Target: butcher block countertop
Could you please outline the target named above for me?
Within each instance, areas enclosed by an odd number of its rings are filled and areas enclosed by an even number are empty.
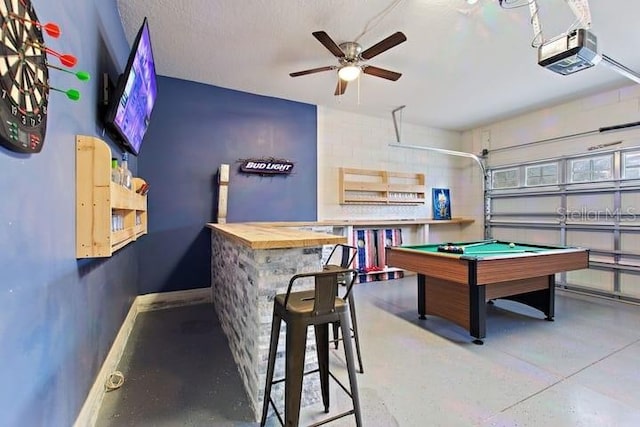
[[[347,237],[310,231],[286,228],[292,224],[288,222],[286,226],[277,226],[276,223],[263,224],[255,223],[228,223],[224,224],[208,223],[208,227],[221,232],[230,238],[243,244],[253,249],[277,249],[319,246],[327,244],[330,245],[347,242]]]

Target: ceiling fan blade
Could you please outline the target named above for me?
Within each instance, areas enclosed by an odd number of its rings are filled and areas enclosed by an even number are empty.
[[[321,43],[335,56],[340,58],[345,57],[345,54],[340,48],[330,37],[326,32],[322,31],[316,31],[311,34]]]
[[[335,96],[343,95],[345,92],[348,82],[338,78],[338,81],[335,92],[334,93]]]
[[[367,49],[361,53],[361,57],[368,60],[403,42],[407,40],[406,36],[401,32],[397,32],[383,40]]]
[[[290,73],[291,78],[292,77],[296,77],[315,73],[320,72],[332,70],[338,68],[335,66],[324,66],[326,67],[322,67],[311,69],[305,70],[297,72]]]
[[[394,81],[398,80],[403,74],[392,71],[373,66],[363,66],[363,73],[386,79]]]

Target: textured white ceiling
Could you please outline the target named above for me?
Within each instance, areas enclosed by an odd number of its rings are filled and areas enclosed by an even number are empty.
[[[480,0],[473,6],[464,0],[402,0],[379,20],[373,19],[394,2],[386,0],[117,0],[127,39],[132,40],[144,17],[148,17],[158,74],[258,94],[391,118],[391,110],[405,104],[402,121],[450,130],[465,130],[517,114],[604,90],[635,83],[601,64],[568,76],[558,75],[537,65],[537,50],[531,47],[533,35],[528,6],[507,10],[500,7],[497,0]],[[337,80],[336,71],[330,71],[292,78],[290,72],[337,64],[336,58],[312,36],[312,31],[325,30],[337,44],[355,40],[365,29],[368,23],[370,28],[357,40],[365,49],[397,31],[402,31],[407,37],[407,41],[371,59],[368,64],[403,73],[402,77],[395,82],[368,75],[350,84],[344,96],[333,96]],[[592,31],[598,38],[598,50],[633,70],[640,71],[640,0],[591,0]],[[575,19],[565,0],[538,0],[540,21],[545,38],[550,39],[566,31]]]

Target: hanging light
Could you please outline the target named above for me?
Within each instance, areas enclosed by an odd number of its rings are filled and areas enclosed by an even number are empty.
[[[354,80],[360,76],[361,70],[359,66],[351,65],[347,65],[340,68],[338,72],[338,75],[341,80],[349,82]]]

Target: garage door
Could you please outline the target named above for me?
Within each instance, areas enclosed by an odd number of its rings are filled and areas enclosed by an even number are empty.
[[[485,232],[487,238],[518,242],[580,246],[590,249],[590,269],[558,274],[557,283],[561,286],[640,302],[640,149],[636,148],[569,157],[553,158],[535,162],[495,166],[488,170],[485,194],[486,213]]]

